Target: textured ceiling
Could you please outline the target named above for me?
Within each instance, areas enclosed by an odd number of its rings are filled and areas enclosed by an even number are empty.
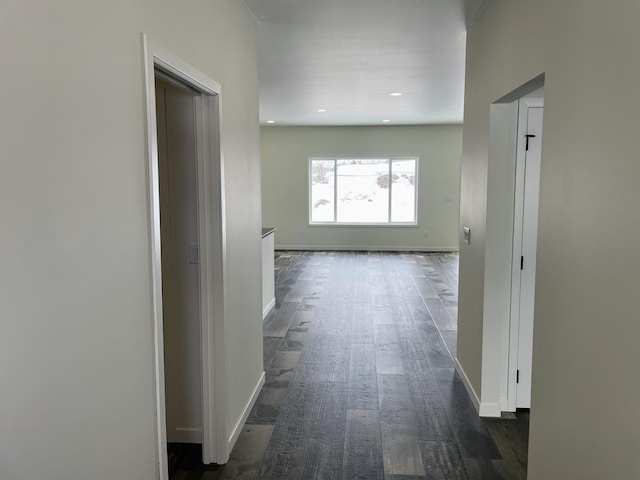
[[[261,124],[271,120],[278,125],[381,125],[385,119],[390,124],[421,124],[462,123],[463,113],[465,43],[466,39],[465,8],[467,17],[479,9],[485,0],[444,0],[243,0],[258,20],[258,52]],[[401,92],[402,96],[389,96],[394,92]]]

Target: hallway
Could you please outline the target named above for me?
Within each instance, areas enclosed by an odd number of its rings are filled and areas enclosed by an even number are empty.
[[[455,371],[458,254],[351,252],[276,252],[276,307],[265,320],[264,337],[266,383],[227,465],[200,473],[184,468],[171,478],[182,479],[368,479],[391,480],[438,479],[525,479],[528,430],[528,412],[501,419],[480,419]]]

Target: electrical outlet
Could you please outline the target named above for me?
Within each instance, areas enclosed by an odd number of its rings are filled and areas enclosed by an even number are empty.
[[[428,238],[429,236],[429,232],[425,230],[423,234],[424,238]]]
[[[299,236],[302,237],[304,236],[304,229],[300,229],[299,232]]]

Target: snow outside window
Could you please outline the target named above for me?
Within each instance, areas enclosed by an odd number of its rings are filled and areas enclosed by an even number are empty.
[[[310,158],[309,164],[310,188],[310,224],[416,224],[416,191],[417,157],[394,157],[392,158]]]

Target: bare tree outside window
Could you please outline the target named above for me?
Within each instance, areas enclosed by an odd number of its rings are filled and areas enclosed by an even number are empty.
[[[312,164],[312,177],[314,183],[328,183],[329,178],[329,174],[333,175],[334,163],[333,161],[313,161]]]

